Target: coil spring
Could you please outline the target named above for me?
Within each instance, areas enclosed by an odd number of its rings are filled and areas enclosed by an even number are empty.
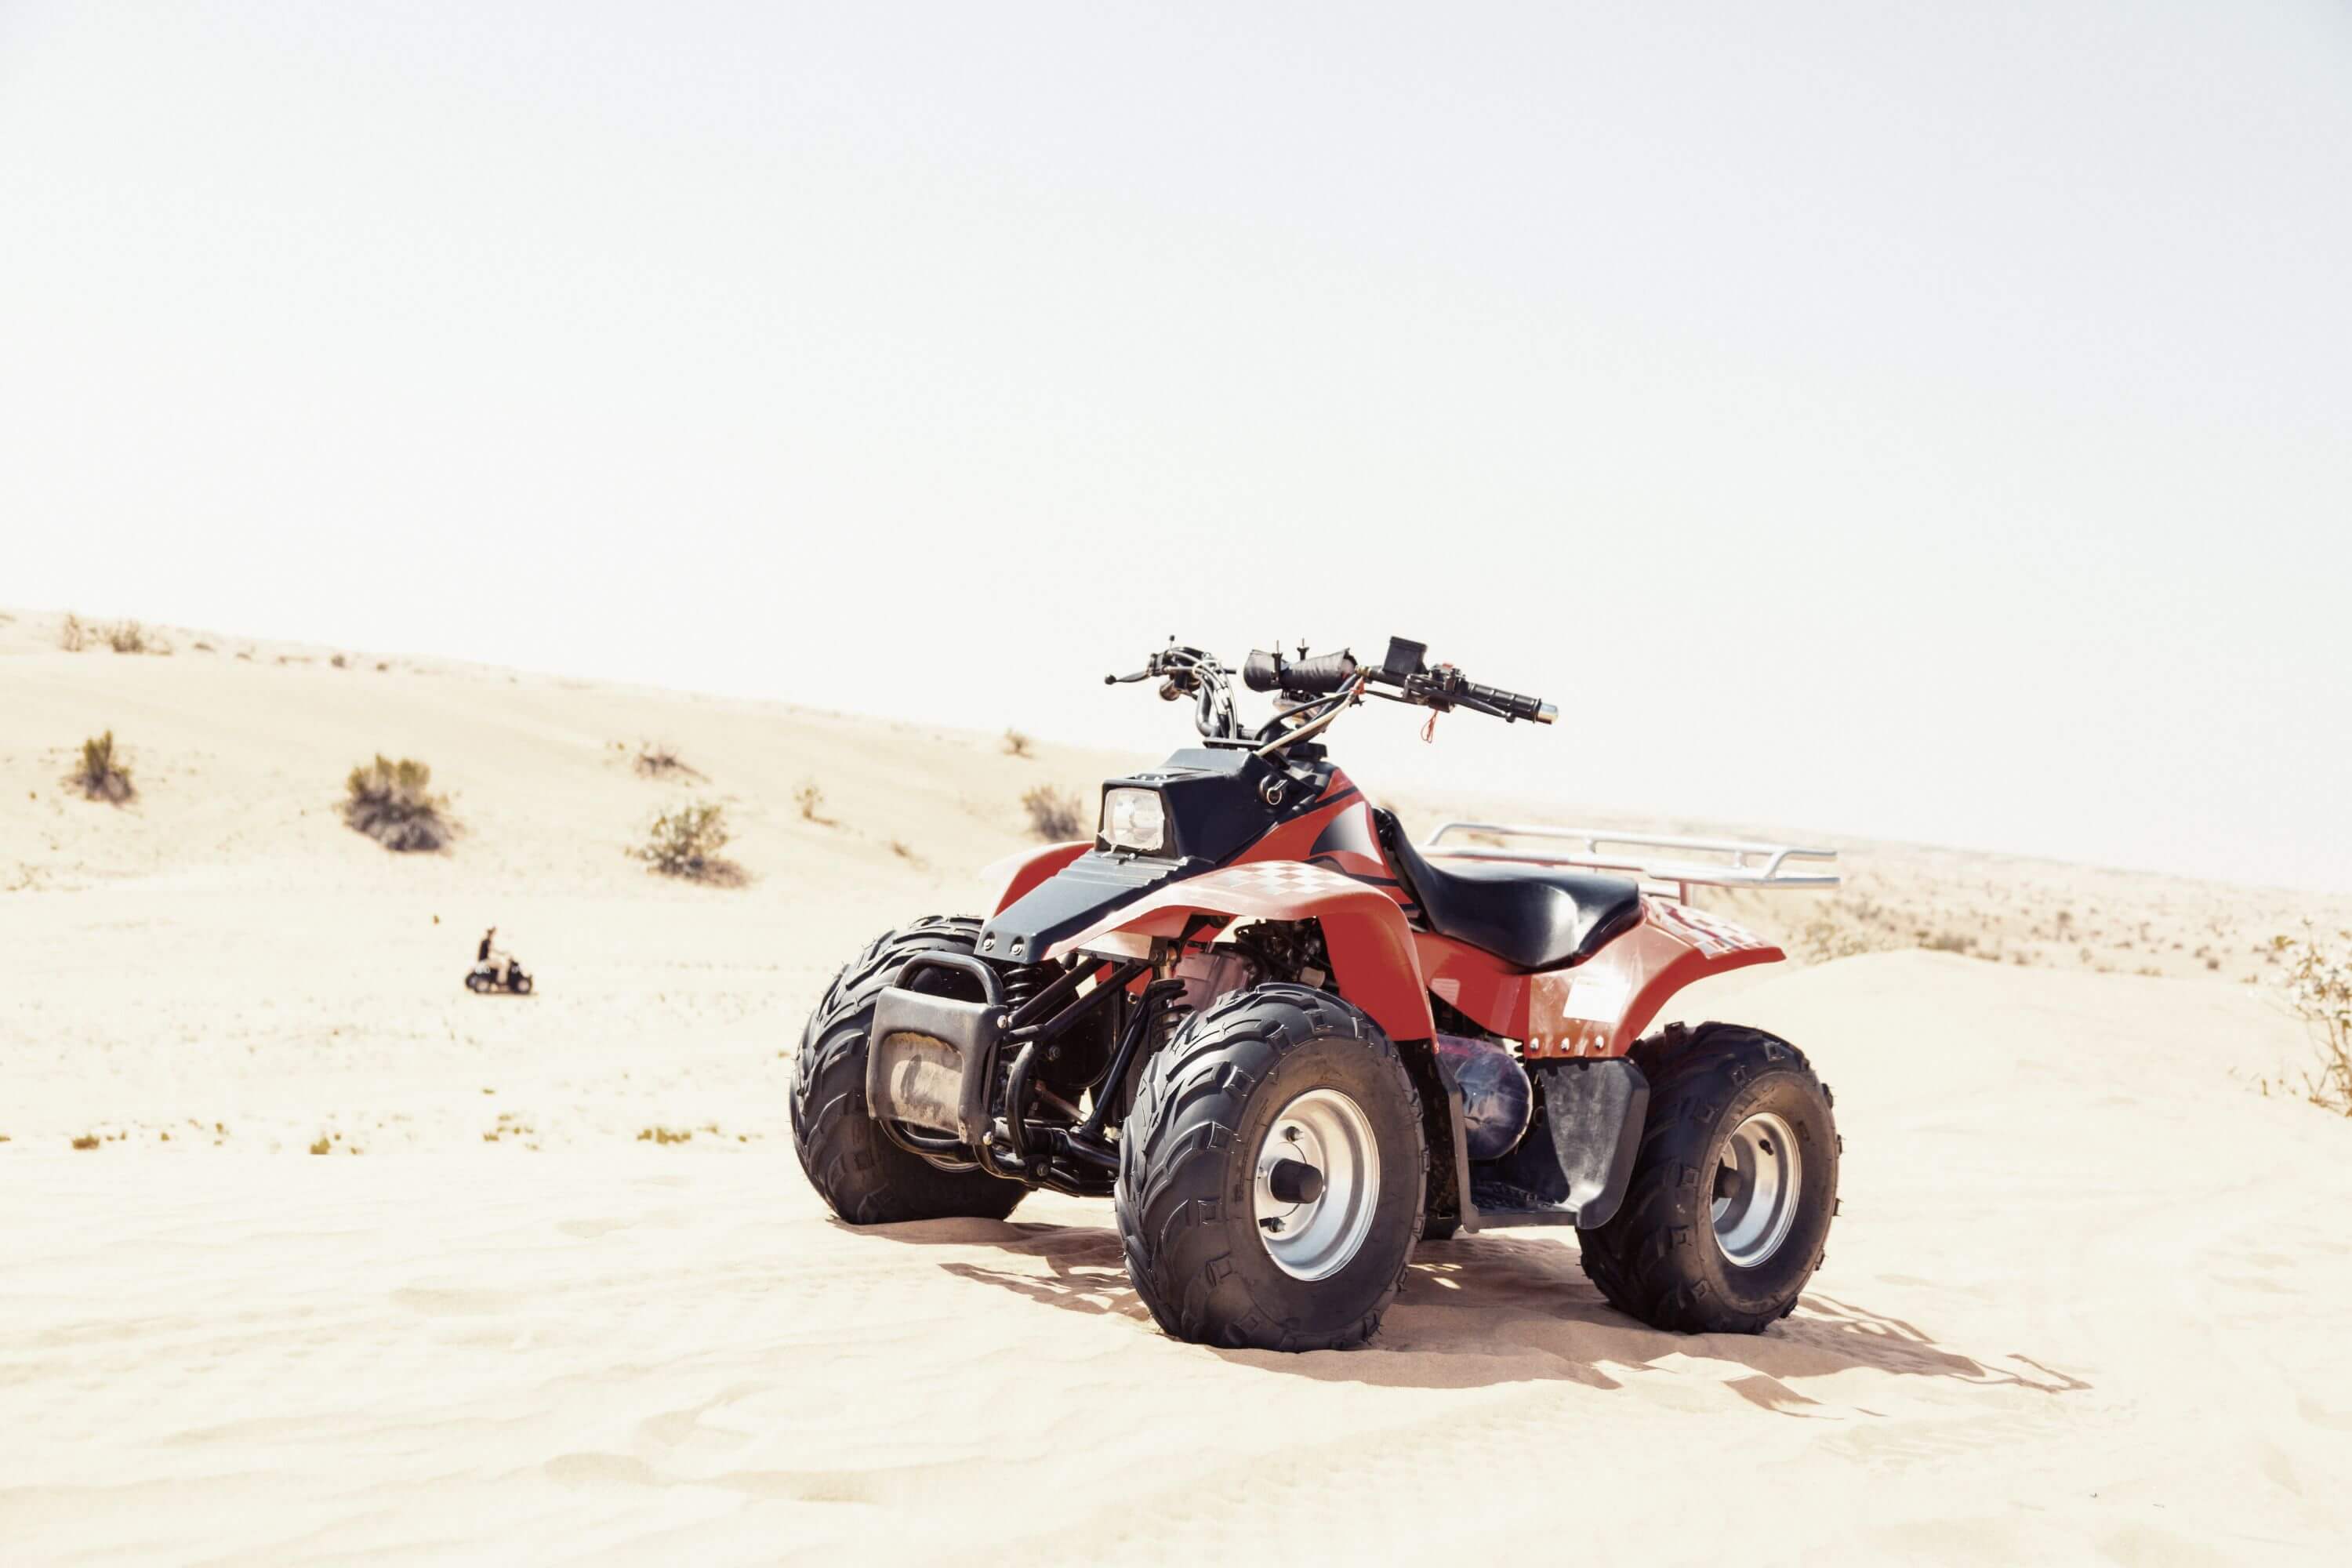
[[[1050,966],[1033,965],[1005,972],[1003,976],[1003,999],[1008,1012],[1016,1010],[1043,987],[1051,973]]]

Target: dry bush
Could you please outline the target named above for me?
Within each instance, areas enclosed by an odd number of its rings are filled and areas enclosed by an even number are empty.
[[[1033,754],[1031,738],[1016,729],[1007,728],[1003,737],[1003,748],[1006,753],[1016,758],[1030,758]]]
[[[348,798],[343,806],[346,824],[394,851],[438,851],[456,835],[454,826],[443,816],[447,801],[430,793],[431,768],[411,758],[394,762],[379,752],[373,763],[353,768],[347,779]]]
[[[1088,831],[1082,799],[1073,793],[1042,784],[1024,793],[1021,802],[1028,816],[1032,831],[1040,838],[1049,842],[1064,842],[1086,836]]]
[[[347,668],[347,658],[343,653],[338,652],[331,656],[330,662],[332,667],[339,669]]]
[[[72,652],[84,651],[92,634],[91,629],[75,614],[68,612],[65,616],[60,627],[59,645],[64,651]]]
[[[83,1134],[71,1139],[70,1147],[78,1152],[96,1149],[100,1146],[100,1141],[97,1136],[90,1134]]]
[[[105,640],[115,653],[133,655],[168,652],[168,646],[151,635],[137,620],[127,619],[114,624],[104,631]]]
[[[693,1136],[692,1130],[674,1130],[660,1126],[653,1126],[641,1130],[636,1141],[650,1142],[659,1144],[677,1144],[690,1142]]]
[[[829,825],[829,821],[819,814],[824,800],[823,788],[813,779],[803,781],[793,789],[793,798],[803,819],[816,823]]]
[[[67,782],[80,790],[87,798],[120,805],[131,799],[135,793],[130,774],[116,757],[114,739],[110,731],[83,742],[80,763]]]
[[[740,869],[718,855],[730,838],[723,807],[714,802],[683,802],[656,817],[644,842],[630,852],[657,873],[698,881],[734,885],[741,880]]]
[[[2352,930],[2340,930],[2324,938],[2307,924],[2301,937],[2274,936],[2270,948],[2284,966],[2278,981],[2294,1012],[2309,1026],[2320,1058],[2318,1074],[2305,1074],[2304,1092],[2312,1102],[2352,1116]]]
[[[684,763],[672,744],[646,740],[638,744],[634,760],[635,770],[642,776],[659,779],[679,774],[698,778],[705,777],[699,771]]]

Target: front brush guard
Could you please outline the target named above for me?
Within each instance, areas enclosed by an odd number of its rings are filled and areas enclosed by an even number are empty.
[[[893,1123],[947,1136],[976,1148],[983,1146],[993,1121],[989,1104],[993,1066],[1008,1016],[998,975],[980,960],[956,953],[922,953],[909,960],[894,984],[884,989],[876,1002],[867,1051],[866,1094],[868,1112],[887,1130]],[[908,990],[905,984],[919,968],[941,968],[976,976],[986,1000],[974,1003]]]

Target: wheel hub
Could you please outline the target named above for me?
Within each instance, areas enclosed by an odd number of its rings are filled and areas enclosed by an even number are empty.
[[[1370,1230],[1379,1194],[1379,1156],[1369,1118],[1351,1098],[1334,1089],[1318,1089],[1293,1099],[1275,1119],[1263,1140],[1255,1163],[1255,1215],[1263,1244],[1276,1265],[1297,1279],[1318,1280],[1339,1271],[1356,1256]]]
[[[1758,1111],[1734,1128],[1720,1148],[1713,1188],[1712,1220],[1717,1241],[1726,1259],[1737,1268],[1758,1268],[1779,1251],[1793,1224],[1802,1181],[1801,1153],[1790,1123],[1775,1113]]]

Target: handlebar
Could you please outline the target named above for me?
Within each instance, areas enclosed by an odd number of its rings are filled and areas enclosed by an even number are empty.
[[[1305,696],[1325,696],[1342,690],[1358,679],[1398,690],[1391,700],[1430,707],[1441,711],[1460,706],[1505,719],[1550,724],[1556,721],[1556,708],[1541,699],[1470,681],[1451,665],[1427,666],[1424,645],[1392,637],[1386,656],[1379,666],[1360,666],[1349,651],[1289,659],[1279,651],[1252,650],[1243,668],[1244,683],[1256,691],[1276,690]]]
[[[1469,681],[1452,664],[1427,665],[1424,645],[1394,637],[1378,666],[1360,664],[1349,651],[1287,658],[1278,650],[1252,650],[1239,673],[1251,691],[1277,691],[1302,701],[1278,712],[1256,735],[1267,753],[1321,732],[1345,709],[1370,695],[1446,712],[1459,706],[1508,721],[1554,723],[1557,710],[1540,699]],[[1213,742],[1238,742],[1242,734],[1225,668],[1205,651],[1171,643],[1132,674],[1105,676],[1107,685],[1159,679],[1163,700],[1192,699],[1196,728]]]

